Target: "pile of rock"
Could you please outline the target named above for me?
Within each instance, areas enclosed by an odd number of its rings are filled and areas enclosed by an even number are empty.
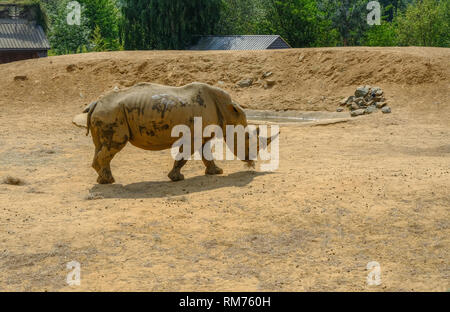
[[[364,86],[359,86],[356,90],[354,95],[344,99],[339,103],[340,107],[336,110],[339,112],[343,111],[344,107],[348,107],[351,112],[351,116],[353,117],[366,114],[370,114],[376,112],[380,109],[384,113],[391,113],[391,109],[388,105],[384,97],[384,93],[382,89],[378,87]]]

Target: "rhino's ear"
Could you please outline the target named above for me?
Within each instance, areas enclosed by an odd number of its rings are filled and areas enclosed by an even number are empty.
[[[226,120],[230,117],[232,117],[233,118],[238,115],[239,115],[240,110],[238,105],[233,102],[230,95],[225,91],[215,87],[210,87],[209,89],[211,93],[210,93],[221,113],[224,120]]]
[[[235,113],[239,113],[239,111],[236,104],[233,102],[229,104],[228,103],[227,107],[230,112]]]

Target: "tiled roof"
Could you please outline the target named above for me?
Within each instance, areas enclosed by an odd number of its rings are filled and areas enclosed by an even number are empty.
[[[50,49],[49,43],[41,26],[22,20],[4,19],[0,19],[0,50],[46,50]]]
[[[202,36],[195,45],[190,48],[192,50],[254,50],[277,49],[292,48],[278,35],[242,35],[240,36]]]

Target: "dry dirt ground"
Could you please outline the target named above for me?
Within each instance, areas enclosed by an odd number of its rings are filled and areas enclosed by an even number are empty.
[[[445,291],[449,290],[450,126],[450,50],[433,48],[335,48],[248,52],[135,52],[97,53],[47,58],[0,65],[0,178],[10,176],[24,180],[24,185],[0,184],[0,291],[127,291],[417,291],[422,290]],[[387,116],[380,113],[354,118],[349,122],[318,126],[295,124],[281,126],[279,170],[271,173],[245,169],[241,161],[219,162],[225,173],[221,176],[205,176],[202,161],[190,161],[184,170],[186,181],[172,183],[166,176],[172,165],[171,152],[147,152],[128,145],[111,163],[117,183],[113,185],[96,185],[96,173],[90,166],[94,150],[90,137],[85,137],[85,131],[72,125],[72,118],[88,103],[116,86],[120,88],[141,81],[178,85],[194,81],[207,82],[227,89],[236,101],[248,108],[281,110],[334,111],[340,98],[351,94],[358,85],[367,84],[382,86],[393,112]],[[77,260],[81,265],[81,286],[68,286],[66,263]],[[372,261],[380,262],[382,285],[368,287],[366,265]],[[273,72],[274,87],[266,90],[258,78],[266,71]],[[241,90],[234,84],[244,78],[255,78],[255,85]]]

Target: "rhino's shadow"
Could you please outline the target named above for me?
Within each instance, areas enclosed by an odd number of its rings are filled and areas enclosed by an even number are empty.
[[[171,196],[176,196],[233,186],[241,187],[247,185],[256,177],[272,173],[271,172],[242,171],[226,175],[209,176],[204,175],[193,177],[179,182],[163,181],[151,181],[134,183],[126,185],[119,184],[105,185],[97,184],[90,189],[90,193],[101,198],[161,198]]]

